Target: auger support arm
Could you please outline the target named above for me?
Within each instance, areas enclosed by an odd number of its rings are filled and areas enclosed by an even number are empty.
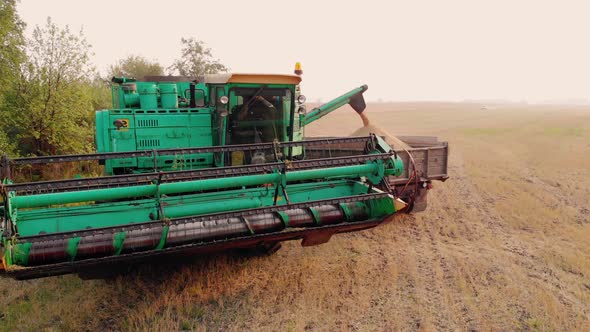
[[[349,104],[359,115],[366,109],[366,105],[363,94],[369,87],[366,85],[362,85],[316,108],[312,109],[309,113],[302,115],[302,122],[303,126],[307,125],[319,119],[344,105]]]

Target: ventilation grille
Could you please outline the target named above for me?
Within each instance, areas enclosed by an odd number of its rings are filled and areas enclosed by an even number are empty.
[[[138,120],[138,127],[158,127],[159,125],[158,120],[156,119],[149,119],[147,120]]]
[[[139,147],[142,148],[150,148],[159,147],[160,145],[160,140],[158,139],[140,139],[138,142]]]

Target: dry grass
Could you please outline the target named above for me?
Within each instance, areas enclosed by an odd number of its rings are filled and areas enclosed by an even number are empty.
[[[5,330],[217,330],[240,331],[246,329],[270,331],[334,330],[421,331],[439,330],[544,331],[590,330],[590,211],[586,203],[590,197],[590,109],[549,107],[499,106],[487,111],[474,104],[404,104],[369,105],[371,120],[398,135],[435,135],[449,140],[451,145],[450,181],[436,183],[426,213],[396,218],[393,222],[373,230],[338,236],[323,246],[302,249],[297,243],[287,243],[275,256],[264,258],[245,258],[229,254],[199,259],[180,267],[171,266],[147,267],[110,281],[80,281],[75,275],[24,282],[0,280],[0,323]],[[307,129],[310,135],[342,135],[353,132],[361,124],[353,112],[343,111],[331,115]]]

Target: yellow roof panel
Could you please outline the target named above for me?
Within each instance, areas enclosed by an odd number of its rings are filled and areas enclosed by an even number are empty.
[[[258,74],[236,73],[231,74],[221,74],[207,75],[205,79],[206,83],[220,84],[229,83],[242,83],[265,84],[292,84],[297,85],[302,81],[301,77],[296,75],[278,74]]]

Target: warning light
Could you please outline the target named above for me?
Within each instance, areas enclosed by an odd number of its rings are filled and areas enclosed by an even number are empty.
[[[295,67],[294,73],[297,75],[302,75],[303,73],[302,69],[301,64],[300,62],[296,62]]]

